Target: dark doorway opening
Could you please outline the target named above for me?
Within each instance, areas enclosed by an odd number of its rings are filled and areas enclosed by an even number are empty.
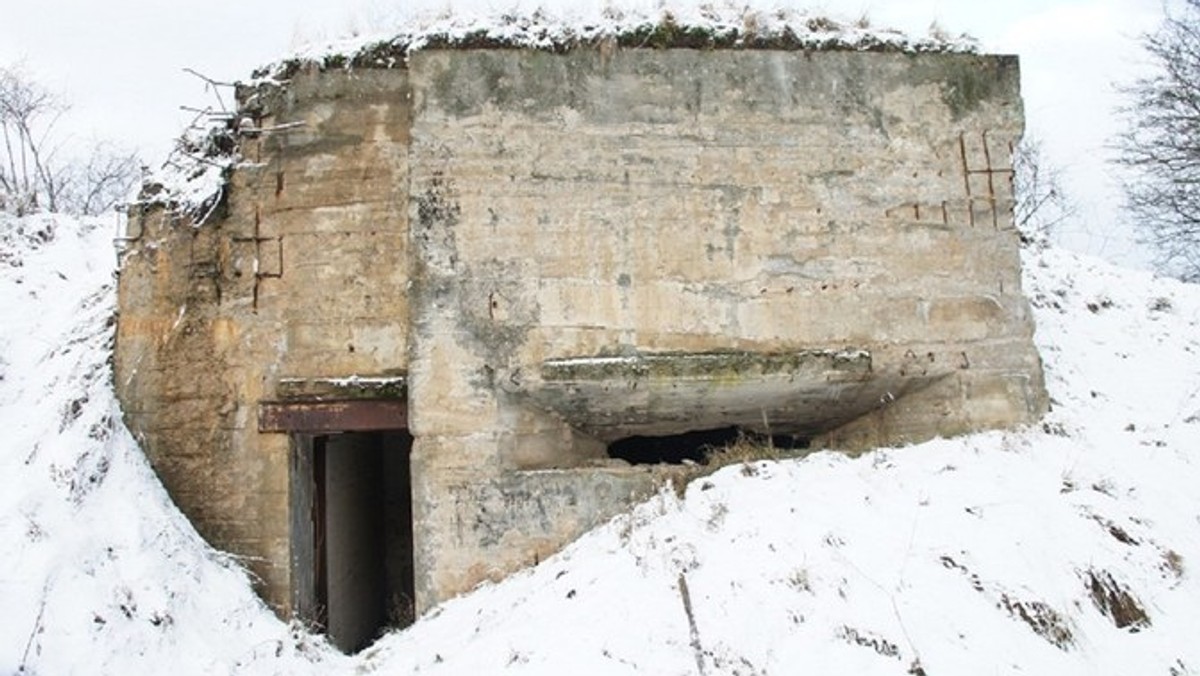
[[[327,634],[332,644],[350,654],[367,646],[386,629],[404,627],[414,620],[414,582],[410,458],[412,438],[405,429],[296,436],[292,471],[292,567],[295,612],[299,617]]]
[[[611,442],[607,449],[609,457],[624,460],[632,464],[681,464],[685,463],[706,464],[710,455],[741,441],[771,446],[779,450],[793,450],[809,448],[809,440],[804,437],[788,435],[769,435],[750,431],[734,426],[713,429],[690,431],[679,434],[659,436],[630,436]]]

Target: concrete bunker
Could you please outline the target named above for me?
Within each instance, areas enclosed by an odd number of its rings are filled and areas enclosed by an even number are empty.
[[[1020,275],[1018,237],[1012,222],[1011,149],[1023,127],[1016,58],[975,54],[778,49],[647,49],[586,45],[560,50],[430,48],[384,67],[328,68],[299,65],[283,80],[239,88],[239,112],[225,130],[238,153],[212,217],[198,225],[152,199],[132,214],[119,282],[116,384],[127,420],[176,503],[211,542],[246,558],[271,605],[328,629],[337,644],[353,651],[383,627],[407,621],[407,594],[416,616],[448,598],[542,560],[659,487],[655,466],[613,460],[611,448],[623,440],[733,430],[849,451],[1033,422],[1048,405]],[[367,571],[344,586],[331,577],[340,556]],[[379,512],[411,525],[411,535],[379,535]],[[340,615],[338,600],[362,597],[351,614]],[[410,518],[402,517],[404,485],[411,490]]]

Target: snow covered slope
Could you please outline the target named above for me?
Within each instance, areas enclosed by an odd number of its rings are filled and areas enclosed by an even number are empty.
[[[203,544],[167,499],[120,420],[109,381],[113,262],[108,229],[55,217],[0,220],[0,430],[0,587],[0,673],[172,673],[695,674],[1200,674],[1200,382],[1200,289],[1053,250],[1026,252],[1026,282],[1035,310],[1054,408],[1040,427],[883,450],[854,459],[822,451],[801,459],[733,465],[690,485],[681,501],[669,489],[531,570],[446,604],[406,631],[388,636],[354,658],[341,657],[317,638],[279,622],[257,600],[236,564]]]
[[[300,660],[307,641],[293,640],[289,627],[277,621],[251,591],[246,574],[227,557],[208,548],[169,500],[123,423],[111,385],[110,358],[114,309],[112,223],[43,215],[18,220],[0,213],[0,454],[0,673],[58,674],[222,673],[265,657]]]

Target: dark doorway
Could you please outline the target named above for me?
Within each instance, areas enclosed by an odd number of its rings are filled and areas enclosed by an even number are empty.
[[[413,579],[411,481],[409,463],[413,438],[404,430],[391,430],[296,436],[292,476],[292,563],[295,610],[298,616],[326,633],[333,644],[348,654],[363,649],[388,628],[408,626],[413,620]]]

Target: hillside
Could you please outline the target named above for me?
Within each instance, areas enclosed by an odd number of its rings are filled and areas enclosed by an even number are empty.
[[[1200,289],[1051,249],[1026,251],[1026,285],[1033,303],[1054,409],[1039,428],[943,440],[851,458],[821,451],[799,459],[733,465],[690,485],[682,501],[669,489],[531,570],[450,603],[351,659],[335,653],[320,639],[279,621],[258,601],[238,563],[207,547],[173,507],[122,423],[112,391],[109,363],[114,305],[110,224],[44,216],[19,220],[0,215],[0,425],[7,433],[0,447],[0,593],[7,611],[0,620],[0,673],[515,673],[767,674],[798,670],[826,674],[1200,674],[1200,582],[1200,357]]]

